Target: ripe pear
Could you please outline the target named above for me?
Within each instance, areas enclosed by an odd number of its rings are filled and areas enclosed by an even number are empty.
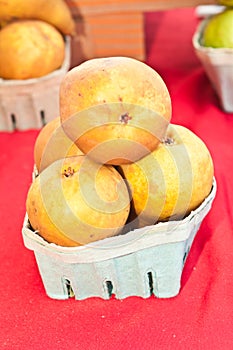
[[[73,19],[69,8],[65,1],[61,0],[0,0],[0,20],[4,20],[10,22],[19,19],[37,19],[42,20],[51,24],[57,28],[62,34],[66,35],[70,35],[74,34],[75,28],[75,24]]]
[[[145,157],[134,163],[121,165],[118,170],[126,180],[130,189],[132,198],[132,211],[131,216],[133,220],[130,224],[131,228],[141,227],[154,224],[160,221],[181,220],[193,210],[195,210],[210,193],[212,187],[214,170],[213,163],[209,150],[203,141],[189,129],[179,125],[170,124],[165,138],[154,151]]]
[[[131,57],[120,57],[95,58],[89,60],[70,70],[62,80],[60,88],[60,116],[66,133],[77,145],[82,151],[94,160],[103,164],[109,164],[116,165],[136,161],[156,148],[159,142],[164,136],[171,117],[171,100],[169,92],[163,79],[156,71],[144,63]]]
[[[34,230],[48,242],[57,244],[61,246],[77,246],[89,243],[109,237],[114,236],[120,233],[128,217],[130,205],[128,189],[122,178],[115,168],[110,166],[100,166],[93,162],[87,156],[81,155],[58,160],[54,162],[38,175],[32,183],[27,194],[26,207],[30,223]]]
[[[28,79],[42,77],[52,72],[61,67],[65,57],[65,44],[63,36],[55,27],[50,24],[40,20],[20,20],[8,24],[0,30],[0,77],[4,79]]]
[[[59,159],[75,156],[83,154],[83,153],[67,136],[64,132],[62,126],[60,122],[60,117],[57,117],[46,124],[40,131],[36,139],[34,147],[34,160],[36,168],[39,173],[49,166],[50,164]]]

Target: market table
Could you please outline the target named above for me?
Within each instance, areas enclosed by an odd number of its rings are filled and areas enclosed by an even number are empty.
[[[74,298],[64,301],[50,299],[45,292],[33,253],[24,247],[21,232],[25,211],[25,201],[33,167],[33,146],[39,130],[17,131],[12,133],[0,132],[0,156],[1,182],[0,219],[1,223],[0,248],[1,262],[0,266],[1,286],[0,321],[0,349],[86,349],[90,350],[133,349],[158,349],[162,350],[175,349],[215,349],[228,350],[232,348],[233,340],[232,313],[233,297],[233,275],[232,270],[233,252],[233,218],[231,208],[231,198],[233,186],[232,167],[232,145],[233,115],[225,113],[221,108],[217,97],[203,69],[194,52],[191,39],[198,22],[194,8],[145,13],[146,62],[158,71],[165,81],[171,94],[173,109],[172,122],[188,127],[204,140],[212,155],[215,166],[215,175],[217,182],[217,194],[211,210],[203,222],[196,236],[184,267],[179,295],[169,299],[160,299],[153,296],[147,299],[132,297],[122,300],[111,299],[106,301],[98,298],[92,298],[77,302]]]

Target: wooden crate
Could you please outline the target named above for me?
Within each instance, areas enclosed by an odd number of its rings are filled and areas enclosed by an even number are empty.
[[[136,58],[144,61],[145,55],[143,21],[143,14],[138,12],[133,12],[131,13],[114,13],[107,15],[91,15],[84,17],[75,17],[77,35],[73,38],[71,46],[71,67],[76,65],[85,60],[97,57],[116,56],[127,56]]]
[[[76,30],[77,34],[73,37],[72,44],[71,67],[75,66],[84,61],[91,58],[107,56],[129,56],[141,60],[145,60],[144,19],[144,13],[148,11],[166,10],[175,8],[196,6],[202,4],[213,4],[217,0],[144,0],[146,1],[138,0],[66,0],[69,7],[76,22]]]
[[[162,10],[166,10],[174,8],[190,7],[194,7],[200,5],[209,5],[217,4],[219,0],[66,0],[67,3],[71,10],[74,15],[79,15],[83,16],[107,14],[112,13],[122,13],[141,12]]]

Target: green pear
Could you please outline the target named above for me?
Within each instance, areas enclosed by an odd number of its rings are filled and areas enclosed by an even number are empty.
[[[218,0],[218,2],[220,5],[227,6],[233,6],[233,0]]]
[[[202,45],[206,47],[221,48],[233,48],[233,8],[227,8],[222,12],[212,16],[207,23],[203,31],[202,41]]]

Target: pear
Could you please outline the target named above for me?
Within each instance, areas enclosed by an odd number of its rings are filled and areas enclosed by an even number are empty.
[[[228,8],[221,13],[211,16],[205,27],[203,33],[202,41],[202,45],[206,47],[221,48],[233,48],[233,8]]]
[[[65,44],[63,36],[55,27],[48,23],[40,20],[20,20],[8,24],[0,30],[0,77],[4,79],[25,79],[38,78],[46,75],[61,67],[65,57]]]
[[[34,147],[34,159],[37,171],[40,173],[42,171],[55,161],[66,157],[70,157],[83,154],[83,153],[67,136],[64,132],[62,126],[60,122],[60,117],[57,117],[46,124],[40,131],[36,139]]]
[[[155,150],[145,157],[134,163],[121,165],[118,170],[126,180],[130,189],[132,198],[132,205],[131,215],[132,221],[130,224],[131,228],[136,228],[154,224],[160,221],[181,220],[193,210],[195,210],[210,193],[212,186],[214,170],[213,163],[209,150],[203,141],[189,129],[183,126],[174,124],[170,124],[165,138]]]
[[[75,24],[73,19],[69,8],[65,1],[61,0],[5,0],[0,2],[0,21],[6,21],[10,22],[19,19],[37,19],[42,20],[51,24],[57,28],[62,34],[66,35],[70,35],[74,34],[75,30]]]
[[[26,207],[30,224],[35,231],[48,242],[57,244],[61,246],[78,246],[116,235],[120,233],[128,217],[130,206],[129,193],[126,185],[121,176],[114,167],[96,164],[84,155],[81,155],[57,160],[51,164],[38,175],[32,183],[27,194]]]
[[[171,117],[171,99],[167,86],[159,73],[145,63],[130,57],[107,57],[91,59],[70,70],[62,79],[60,87],[60,116],[64,131],[77,145],[82,151],[94,160],[103,164],[116,165],[136,161],[156,148],[159,142],[164,136]]]
[[[233,0],[218,0],[218,2],[220,5],[227,6],[233,6]]]

